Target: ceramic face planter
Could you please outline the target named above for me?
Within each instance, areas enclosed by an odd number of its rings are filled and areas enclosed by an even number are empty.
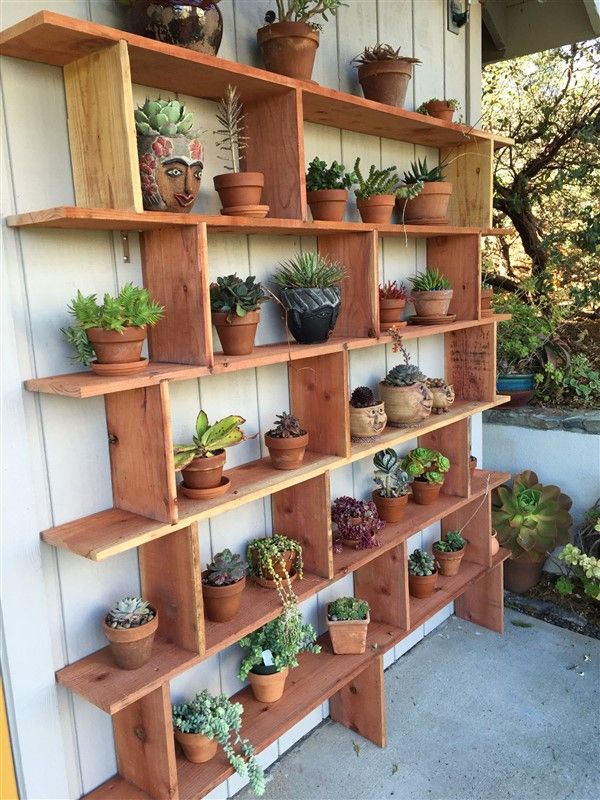
[[[217,4],[220,0],[135,0],[131,9],[130,21],[134,32],[156,40],[185,47],[195,52],[216,55],[222,40],[223,28],[223,20]]]
[[[433,400],[432,413],[437,414],[441,414],[447,412],[450,406],[454,403],[455,397],[455,392],[452,385],[447,385],[443,379],[429,379],[427,385],[433,396]]]
[[[203,165],[203,146],[198,138],[191,139],[183,135],[168,136],[157,134],[137,135],[138,151],[144,209],[151,211],[164,211],[178,213],[189,213],[192,209],[199,191]]]
[[[351,436],[353,440],[372,439],[382,434],[385,428],[387,421],[387,417],[385,411],[384,402],[369,407],[361,408],[356,408],[350,404],[349,410],[350,414],[350,426]]]

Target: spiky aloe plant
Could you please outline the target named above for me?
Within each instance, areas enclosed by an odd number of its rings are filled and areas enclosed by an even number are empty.
[[[377,43],[376,45],[365,47],[362,53],[357,56],[353,59],[353,63],[360,65],[368,64],[376,62],[402,60],[407,62],[420,64],[422,62],[419,59],[400,55],[401,47],[395,48],[391,45],[386,43]]]
[[[449,279],[444,276],[435,268],[427,268],[425,271],[409,278],[413,291],[436,291],[447,290],[451,288],[451,283]]]
[[[222,160],[227,162],[226,169],[235,173],[241,172],[240,161],[249,139],[245,134],[246,128],[242,104],[236,86],[228,85],[223,96],[218,105],[216,117],[221,127],[216,133],[220,138],[215,144],[225,154],[217,156]]]
[[[165,136],[184,135],[189,138],[194,138],[198,133],[192,130],[193,124],[193,114],[186,111],[185,105],[177,100],[166,100],[158,98],[154,100],[146,99],[145,103],[134,111],[137,132],[141,135],[148,135],[159,134]]]
[[[278,272],[274,275],[274,280],[282,288],[328,288],[336,285],[347,275],[344,267],[335,261],[331,261],[328,257],[322,256],[316,251],[306,251],[297,254],[287,261],[281,262]]]
[[[492,525],[497,531],[499,541],[501,545],[510,549],[514,556],[524,556],[531,561],[541,561],[557,546],[568,542],[572,518],[568,511],[572,505],[572,499],[561,492],[558,486],[541,484],[536,473],[530,470],[526,470],[515,477],[512,488],[504,486],[494,489],[492,496]]]
[[[197,457],[211,457],[218,451],[243,441],[246,437],[239,426],[246,421],[243,417],[235,415],[228,416],[210,425],[205,411],[201,410],[196,420],[196,433],[193,437],[193,444],[174,445],[174,459],[176,471],[182,470]]]
[[[438,165],[430,169],[428,166],[426,157],[423,160],[419,159],[415,162],[411,162],[411,166],[410,170],[404,173],[403,179],[406,184],[415,184],[419,182],[423,183],[428,182],[439,182],[444,180],[444,176],[442,170],[442,165]]]

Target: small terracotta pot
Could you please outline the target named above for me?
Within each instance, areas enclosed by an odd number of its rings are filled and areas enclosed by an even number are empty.
[[[244,577],[235,583],[223,586],[215,586],[206,584],[202,581],[202,590],[204,605],[205,616],[210,620],[214,622],[227,622],[234,618],[240,609],[242,595],[246,585],[246,578]],[[203,579],[209,573],[205,571],[201,573]]]
[[[308,432],[298,437],[283,438],[273,437],[267,434],[264,437],[265,443],[268,449],[272,464],[275,469],[284,470],[293,470],[299,468],[303,463],[306,448],[308,444]]]
[[[380,393],[385,405],[385,409],[390,425],[400,425],[416,423],[430,416],[432,408],[433,396],[431,392],[424,383],[419,382],[407,387],[399,387],[387,385],[381,381],[380,386]]]
[[[402,313],[406,305],[406,299],[383,299],[379,298],[380,323],[383,325],[389,325],[402,321]]]
[[[141,350],[146,337],[146,326],[139,327],[126,327],[122,333],[107,330],[97,327],[87,329],[86,333],[96,355],[98,364],[102,365],[139,364],[142,370],[146,365],[141,359]],[[113,374],[105,368],[101,374],[108,375]],[[115,374],[120,374],[120,370],[116,367]],[[94,362],[91,367],[94,371]]]
[[[451,108],[445,100],[438,100],[434,101],[430,101],[426,106],[429,115],[447,122],[451,122],[454,114],[455,109]]]
[[[139,668],[150,660],[154,640],[158,625],[158,616],[156,612],[154,617],[150,622],[137,627],[126,629],[113,628],[107,625],[104,619],[102,623],[104,633],[109,641],[112,655],[118,667],[125,670],[131,670]]]
[[[446,290],[418,291],[413,291],[411,297],[414,304],[417,316],[424,317],[446,316],[453,296],[453,289]]]
[[[311,80],[316,52],[319,45],[319,33],[306,23],[300,22],[275,22],[257,30],[257,40],[265,67],[269,71],[301,80]]]
[[[481,318],[491,317],[494,313],[492,307],[493,293],[493,289],[481,289],[480,314]]]
[[[208,762],[216,755],[218,744],[217,739],[210,739],[206,736],[202,734],[198,734],[184,733],[174,728],[174,735],[176,740],[181,746],[188,761],[196,764]]]
[[[229,321],[227,312],[212,312],[212,321],[215,327],[225,355],[247,355],[252,353],[257,329],[260,319],[260,311],[249,311],[244,317],[235,316]]]
[[[396,200],[395,195],[375,195],[366,199],[361,199],[357,198],[356,203],[363,223],[385,224],[389,225]]]
[[[286,667],[279,672],[263,675],[251,671],[248,676],[253,693],[256,699],[260,702],[269,704],[280,700],[283,694],[287,677],[289,673],[289,667]]]
[[[438,499],[443,483],[439,484],[429,483],[428,481],[417,478],[412,482],[412,492],[414,501],[420,505],[428,505],[433,503]]]
[[[538,584],[541,579],[543,570],[544,560],[534,562],[520,558],[512,557],[504,562],[504,587],[512,592],[523,593],[528,591]]]
[[[182,470],[182,474],[185,485],[192,489],[206,489],[220,486],[222,482],[222,475],[226,457],[226,453],[224,449],[210,457],[197,457],[186,467]]]
[[[393,106],[403,108],[408,85],[413,73],[413,62],[400,58],[395,60],[376,61],[358,66],[358,78],[365,98]]]
[[[426,182],[418,196],[407,201],[399,200],[400,206],[404,213],[404,222],[414,224],[426,224],[433,221],[442,222],[447,222],[449,201],[452,193],[452,184],[446,180],[439,182]]]
[[[213,178],[215,188],[219,194],[223,208],[260,205],[264,182],[264,174],[256,172],[232,172],[218,175]]]
[[[378,489],[372,491],[372,498],[377,508],[380,518],[387,522],[398,522],[403,518],[408,501],[408,495],[390,498],[381,496]]]
[[[327,623],[332,646],[333,650],[335,654],[361,654],[365,652],[366,646],[367,631],[370,620],[370,616],[368,613],[366,620],[352,620],[332,621],[328,619]]]
[[[386,427],[387,419],[384,403],[382,402],[372,406],[364,408],[359,408],[349,405],[350,432],[353,439],[372,439],[382,434]]]
[[[448,577],[455,576],[459,571],[461,562],[465,553],[465,548],[459,551],[449,552],[438,551],[434,546],[433,551],[433,555],[438,565],[440,574]]]
[[[429,576],[414,576],[409,574],[409,591],[410,595],[416,598],[426,598],[431,596],[434,592],[437,581],[437,572],[436,572]]]
[[[492,529],[490,537],[491,540],[490,545],[490,549],[492,557],[498,553],[500,548],[499,542],[497,538],[497,533],[495,529]]]
[[[321,190],[307,191],[307,201],[311,210],[313,220],[338,221],[343,221],[348,197],[348,190],[344,189],[323,189]]]
[[[477,467],[477,458],[473,456],[470,456],[469,461],[469,467],[471,474],[472,475],[473,475]]]

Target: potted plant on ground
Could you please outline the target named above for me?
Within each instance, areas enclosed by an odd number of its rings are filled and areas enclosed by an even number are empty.
[[[367,631],[370,620],[368,601],[353,597],[341,597],[328,604],[327,615],[327,624],[334,654],[360,654],[365,652]]]
[[[104,634],[108,638],[112,655],[118,667],[127,670],[138,669],[150,660],[155,635],[158,627],[158,613],[147,601],[137,597],[125,597],[117,602],[104,618],[102,624]]]
[[[255,276],[248,276],[244,281],[235,274],[222,277],[218,277],[216,282],[210,285],[210,294],[212,321],[215,326],[225,355],[246,355],[252,353],[257,327],[260,320],[260,304],[269,299],[263,291],[260,282],[255,283]]]
[[[403,205],[402,218],[405,222],[415,224],[448,224],[448,207],[453,188],[451,183],[445,180],[441,165],[429,169],[426,158],[422,161],[412,162],[410,170],[404,173],[403,179],[406,186],[421,187],[416,197],[409,194]]]
[[[174,455],[175,469],[182,472],[183,482],[179,487],[185,496],[195,499],[210,499],[225,493],[231,488],[231,480],[222,474],[226,458],[225,448],[235,445],[247,438],[239,426],[246,421],[241,416],[230,415],[209,426],[207,414],[202,409],[196,418],[195,431],[192,444],[174,445]]]
[[[400,56],[400,48],[394,49],[391,45],[378,43],[374,46],[366,47],[363,52],[352,61],[358,65],[358,78],[365,98],[400,108],[404,106],[407,88],[413,73],[413,65],[421,63],[419,59],[410,57]]]
[[[511,488],[503,486],[494,489],[492,493],[492,525],[496,529],[499,543],[511,551],[511,558],[504,563],[504,582],[506,589],[517,592],[528,591],[539,582],[546,557],[558,546],[568,542],[572,518],[569,512],[573,501],[556,486],[540,484],[536,473],[528,469],[515,477]]]
[[[417,548],[408,558],[409,590],[410,595],[416,598],[426,598],[432,595],[435,589],[437,578],[437,572],[433,556]]]
[[[307,431],[301,428],[299,420],[291,414],[283,412],[277,416],[274,427],[265,434],[265,443],[268,449],[273,467],[282,470],[291,470],[299,468],[302,464],[309,439]]]
[[[450,281],[436,269],[428,267],[425,271],[409,278],[412,285],[411,299],[415,307],[416,315],[410,319],[418,324],[438,324],[442,321],[450,321],[448,312],[453,293]]]
[[[313,344],[327,341],[334,329],[338,317],[341,300],[341,289],[339,285],[346,274],[344,267],[314,251],[305,251],[280,264],[280,268],[275,277],[275,281],[279,288],[281,301],[286,311],[286,324],[293,337],[299,344]]]
[[[365,179],[360,169],[360,158],[357,158],[354,167],[354,171],[358,188],[354,190],[357,201],[357,205],[362,221],[366,223],[386,224],[390,223],[392,214],[396,200],[396,192],[399,181],[395,166],[391,166],[384,169],[378,169],[372,164]]]
[[[175,739],[181,746],[187,759],[193,763],[204,763],[212,759],[216,753],[218,744],[222,746],[224,753],[233,769],[242,777],[247,778],[254,793],[260,796],[265,792],[265,780],[263,771],[257,760],[254,748],[248,740],[241,738],[240,733],[243,708],[242,703],[233,703],[223,694],[213,696],[206,690],[202,690],[190,702],[172,705],[172,718]]]
[[[459,571],[461,562],[465,553],[466,541],[458,530],[450,530],[439,541],[435,542],[432,549],[440,574],[449,577],[456,575]]]
[[[403,327],[408,323],[402,320],[402,314],[406,304],[409,293],[404,285],[395,281],[388,281],[382,285],[379,285],[379,310],[380,322],[382,326],[394,324],[397,327]]]
[[[372,492],[372,496],[381,518],[387,522],[397,522],[403,517],[406,507],[410,490],[410,477],[402,468],[400,459],[392,448],[388,448],[376,454],[373,461],[375,467],[374,480],[379,488]]]
[[[382,434],[385,429],[387,418],[383,402],[376,399],[372,390],[368,387],[361,386],[355,389],[352,393],[349,404],[350,433],[353,441],[371,441]]]
[[[418,447],[409,451],[402,461],[402,466],[413,480],[412,487],[413,498],[418,505],[429,505],[437,500],[444,482],[444,476],[449,470],[451,465],[449,459],[438,451],[423,447]]]
[[[246,555],[248,566],[248,573],[257,584],[265,588],[273,588],[277,590],[284,607],[297,601],[291,585],[297,578],[303,580],[303,568],[302,547],[299,542],[275,532],[273,536],[255,539],[248,543]]]
[[[236,616],[240,608],[242,596],[246,583],[246,565],[238,554],[234,554],[227,548],[215,555],[212,562],[207,565],[207,569],[202,572],[202,589],[205,615],[209,620],[220,623],[229,621]]]
[[[130,24],[133,32],[159,41],[184,47],[198,53],[217,55],[221,43],[223,30],[223,20],[218,6],[219,0],[121,0],[122,3],[131,5]]]
[[[451,122],[455,111],[459,108],[459,101],[453,98],[444,100],[440,100],[436,98],[432,98],[422,103],[417,109],[417,113],[419,113],[437,118],[447,122]]]
[[[384,380],[380,383],[381,395],[384,402],[389,424],[396,426],[416,423],[426,418],[431,414],[433,398],[431,392],[426,385],[427,378],[420,370],[418,366],[410,364],[410,356],[404,347],[399,343],[398,348],[403,355],[404,363],[393,367],[387,374]]]
[[[198,137],[198,132],[192,129],[194,116],[177,100],[149,99],[134,112],[137,135],[137,143],[143,205],[145,210],[190,213],[199,191],[203,165],[203,146]]]
[[[325,161],[316,157],[310,162],[306,176],[307,200],[314,220],[343,221],[348,195],[348,190],[356,181],[355,173],[346,173],[344,165],[335,161],[328,167]]]
[[[277,10],[267,12],[265,19],[266,25],[257,31],[257,40],[265,67],[269,71],[302,80],[311,80],[316,51],[319,45],[319,32],[321,25],[310,20],[320,16],[327,22],[328,14],[335,15],[340,6],[344,4],[342,0],[275,0]]]
[[[455,392],[453,386],[446,383],[443,378],[428,378],[426,384],[432,393],[433,397],[432,414],[438,414],[447,413],[450,406],[454,403],[455,397]]]
[[[236,87],[228,85],[223,96],[218,105],[216,116],[221,128],[215,132],[219,138],[216,143],[217,147],[223,154],[218,157],[226,163],[227,173],[214,176],[214,185],[219,195],[222,206],[221,214],[232,216],[267,217],[269,206],[260,204],[264,181],[263,173],[242,171],[241,160],[248,143],[243,108]]]
[[[293,605],[287,607],[279,617],[240,640],[239,645],[248,652],[241,662],[239,673],[240,680],[249,679],[253,693],[258,701],[270,704],[277,701],[282,697],[289,670],[298,666],[298,654],[306,652],[319,653],[321,649],[316,642],[316,633],[312,625],[303,622],[301,613],[297,606]]]
[[[163,307],[154,301],[147,290],[127,283],[115,298],[105,293],[102,304],[98,304],[96,293],[85,297],[79,290],[67,310],[75,319],[75,325],[60,330],[75,350],[74,359],[91,368],[94,373],[105,376],[116,376],[137,373],[148,367],[148,359],[141,357],[141,352],[146,336],[146,327],[156,325],[164,315]]]
[[[376,505],[371,501],[363,501],[347,496],[343,496],[336,499],[332,506],[332,520],[335,526],[334,545],[338,553],[342,545],[355,549],[371,549],[379,546],[379,541],[375,535],[384,527],[385,522],[379,518]]]

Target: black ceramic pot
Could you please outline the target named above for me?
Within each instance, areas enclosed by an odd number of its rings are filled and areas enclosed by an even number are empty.
[[[220,0],[134,0],[130,16],[130,22],[133,32],[159,41],[184,47],[199,53],[217,55],[220,46],[223,30],[222,16],[217,4]]]
[[[281,293],[281,299],[287,310],[287,327],[297,342],[301,344],[325,343],[333,331],[338,317],[341,300],[341,292],[339,286],[330,288],[282,288]]]

